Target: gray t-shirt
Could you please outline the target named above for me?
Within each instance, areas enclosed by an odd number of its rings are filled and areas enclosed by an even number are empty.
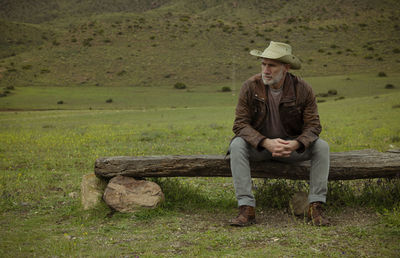
[[[270,86],[266,86],[268,90],[267,95],[268,93],[268,97],[267,106],[268,106],[267,123],[265,135],[266,137],[271,139],[278,138],[286,138],[288,137],[285,131],[280,118],[279,111],[279,106],[280,100],[282,96],[282,87],[279,89],[274,89]]]

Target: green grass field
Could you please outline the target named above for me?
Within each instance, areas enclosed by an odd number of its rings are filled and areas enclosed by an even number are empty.
[[[400,148],[400,68],[399,31],[400,3],[396,0],[353,0],[349,1],[321,0],[272,1],[242,0],[165,0],[27,1],[3,0],[0,9],[0,257],[247,257],[398,257],[400,253],[400,179],[386,180],[379,179],[329,182],[327,212],[334,225],[327,228],[312,227],[305,220],[292,216],[287,203],[294,192],[308,190],[307,181],[254,179],[257,202],[257,225],[247,228],[231,228],[227,221],[238,214],[231,178],[196,178],[152,179],[162,187],[166,199],[159,208],[126,214],[113,212],[103,203],[88,212],[81,207],[80,186],[83,175],[93,172],[97,157],[122,155],[137,156],[160,155],[225,154],[233,134],[231,130],[238,93],[243,81],[260,70],[260,63],[248,54],[251,49],[264,49],[270,40],[291,43],[294,54],[303,61],[301,70],[295,72],[312,85],[317,97],[323,130],[321,135],[329,144],[333,152],[366,149],[383,151]],[[174,89],[176,82],[185,83],[186,89]]]
[[[10,96],[1,99],[3,107],[23,110],[0,112],[0,134],[1,230],[0,255],[4,257],[48,256],[223,256],[287,256],[397,256],[399,252],[400,224],[399,202],[400,186],[398,181],[359,180],[348,182],[331,182],[328,200],[328,213],[335,225],[328,228],[315,228],[286,212],[288,198],[296,190],[307,190],[305,182],[269,180],[267,184],[261,180],[254,180],[260,187],[256,193],[259,203],[257,213],[259,223],[253,227],[242,229],[228,227],[227,221],[237,213],[231,178],[190,178],[157,180],[166,195],[166,201],[156,210],[144,210],[134,214],[110,214],[110,209],[103,205],[91,211],[82,211],[79,194],[82,176],[92,172],[95,159],[102,156],[128,155],[132,156],[157,155],[224,154],[232,135],[231,129],[234,116],[235,92],[221,93],[217,87],[183,90],[168,88],[91,87],[87,88],[47,88],[17,87]],[[320,94],[334,88],[339,92],[337,96],[320,98],[319,109],[324,130],[321,137],[328,141],[333,152],[369,148],[381,151],[400,148],[400,88],[384,89],[387,83],[398,85],[399,77],[379,78],[375,75],[351,75],[347,76],[308,79]],[[113,103],[105,103],[106,98],[113,98]],[[55,103],[61,99],[66,103],[61,105]]]

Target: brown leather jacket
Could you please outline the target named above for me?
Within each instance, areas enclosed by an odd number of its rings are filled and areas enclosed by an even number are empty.
[[[287,72],[283,87],[283,91],[279,106],[280,117],[284,128],[289,137],[298,141],[303,145],[298,151],[301,152],[319,137],[321,128],[315,96],[310,85],[301,79]],[[233,131],[237,137],[241,137],[254,147],[260,149],[260,144],[266,137],[259,132],[267,130],[266,118],[268,113],[266,104],[268,100],[265,86],[261,78],[261,74],[257,74],[246,81],[243,85],[240,91],[238,103],[236,109],[236,115],[233,127]]]

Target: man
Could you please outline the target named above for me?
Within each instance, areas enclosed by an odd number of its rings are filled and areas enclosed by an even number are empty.
[[[301,63],[299,59],[292,54],[292,50],[290,45],[283,43],[271,41],[269,46],[263,52],[253,49],[250,54],[261,58],[261,74],[254,75],[243,84],[239,96],[233,128],[235,136],[230,145],[230,159],[232,175],[239,208],[239,215],[230,221],[231,226],[247,226],[255,223],[255,199],[252,193],[252,183],[249,164],[250,160],[258,161],[263,160],[274,160],[282,162],[293,162],[311,160],[310,179],[310,189],[308,199],[310,204],[308,215],[314,225],[329,225],[329,220],[323,215],[322,204],[326,202],[327,185],[329,170],[329,145],[319,137],[321,127],[315,97],[311,88],[306,82],[290,73],[288,69],[300,69]]]

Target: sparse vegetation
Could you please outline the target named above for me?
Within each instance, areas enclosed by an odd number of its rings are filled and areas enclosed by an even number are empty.
[[[92,43],[93,38],[87,38],[83,40],[82,45],[86,47],[90,47],[91,45],[91,41]]]
[[[127,73],[125,70],[122,70],[117,73],[118,76],[122,76]]]
[[[232,91],[230,87],[226,86],[222,87],[221,91],[224,92],[231,92]]]
[[[337,95],[338,92],[336,91],[338,90],[332,89],[328,91],[328,95],[335,96],[333,95]]]
[[[174,84],[174,88],[177,89],[186,89],[187,86],[185,86],[187,85],[181,82],[178,82]]]

